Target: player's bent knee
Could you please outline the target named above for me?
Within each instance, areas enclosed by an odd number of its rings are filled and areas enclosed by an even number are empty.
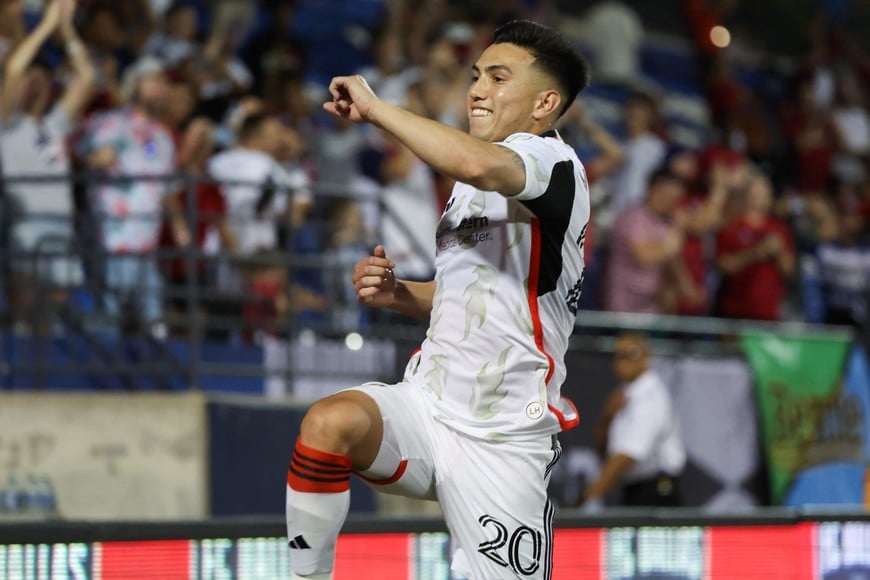
[[[319,401],[310,408],[303,419],[300,430],[300,439],[305,444],[322,450],[351,456],[355,468],[366,466],[373,460],[381,441],[383,426],[378,406],[366,395],[355,392],[342,392]]]

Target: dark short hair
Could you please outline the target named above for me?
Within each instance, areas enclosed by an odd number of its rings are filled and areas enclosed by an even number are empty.
[[[636,90],[631,92],[626,101],[626,104],[639,104],[646,107],[655,115],[657,115],[659,110],[659,102],[656,96],[649,92],[640,90]]]
[[[262,112],[255,112],[246,116],[243,120],[238,130],[238,141],[244,142],[253,137],[259,132],[272,117],[268,113]]]
[[[559,114],[563,114],[573,102],[578,94],[588,85],[590,73],[588,61],[558,32],[548,27],[529,21],[512,21],[498,28],[495,33],[493,44],[510,43],[527,50],[535,59],[535,64],[558,83],[565,101]]]
[[[683,178],[678,175],[666,164],[664,164],[651,173],[648,179],[648,187],[650,188],[664,181],[675,181],[680,183],[684,183]]]

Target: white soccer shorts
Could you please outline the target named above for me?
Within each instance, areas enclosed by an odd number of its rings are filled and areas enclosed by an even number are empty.
[[[557,440],[549,436],[530,441],[487,441],[468,437],[442,424],[434,417],[429,394],[420,387],[410,383],[395,384],[369,383],[353,389],[366,393],[376,401],[384,420],[384,439],[379,454],[370,469],[359,475],[378,491],[422,499],[437,499],[440,503],[454,546],[452,569],[456,576],[476,580],[532,579],[550,580],[552,572],[553,521],[554,509],[547,496],[547,486],[551,470],[561,452]]]

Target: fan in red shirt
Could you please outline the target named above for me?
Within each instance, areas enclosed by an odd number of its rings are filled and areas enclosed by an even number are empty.
[[[677,314],[691,316],[705,316],[712,305],[708,295],[707,282],[713,259],[713,242],[718,232],[727,222],[729,216],[726,208],[732,192],[744,189],[747,176],[747,161],[741,154],[718,146],[712,146],[699,154],[694,151],[675,148],[668,157],[669,168],[684,179],[687,184],[686,196],[682,200],[676,219],[686,233],[682,251],[682,259],[671,272],[672,278],[669,282],[675,286],[676,299],[675,310]]]
[[[785,224],[770,215],[773,200],[771,182],[762,174],[753,172],[747,187],[744,211],[720,231],[717,240],[717,265],[723,275],[717,302],[717,313],[724,317],[763,320],[779,320],[781,304],[785,295],[787,278],[795,269],[795,255],[791,236]]]

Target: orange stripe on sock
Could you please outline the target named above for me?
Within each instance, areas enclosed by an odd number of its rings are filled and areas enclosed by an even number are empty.
[[[287,478],[287,483],[294,491],[313,493],[340,493],[349,490],[351,461],[348,456],[318,450],[304,445],[297,439],[296,445]]]
[[[291,461],[300,469],[312,472],[313,473],[326,475],[337,474],[341,474],[346,472],[347,468],[343,466],[326,466],[317,462],[314,462],[303,456],[301,456],[297,453],[294,453]]]
[[[326,466],[335,467],[341,467],[351,470],[351,461],[348,456],[320,450],[313,448],[301,443],[300,439],[297,438],[294,452],[311,460],[316,461]]]

